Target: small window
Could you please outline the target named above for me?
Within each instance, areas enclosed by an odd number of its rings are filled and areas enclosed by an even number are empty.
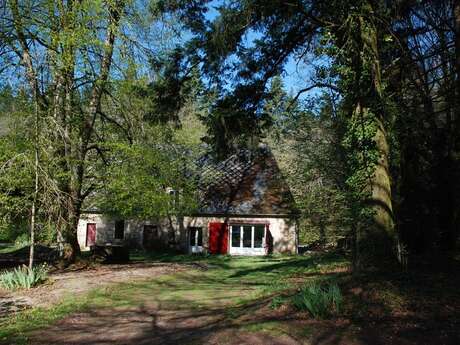
[[[238,226],[233,226],[232,229],[232,247],[240,247],[240,238],[241,240],[240,227]]]
[[[115,222],[115,227],[114,238],[117,239],[123,239],[124,237],[125,220],[118,220],[116,221]]]
[[[190,242],[189,242],[191,247],[202,246],[202,228],[200,227],[192,227],[194,228],[190,228],[189,233],[190,238]]]

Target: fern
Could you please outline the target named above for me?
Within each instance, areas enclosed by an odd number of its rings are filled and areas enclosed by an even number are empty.
[[[292,303],[296,309],[304,311],[305,310],[309,312],[314,318],[326,318],[336,313],[340,313],[343,299],[340,289],[336,283],[325,283],[313,282],[315,283],[310,283],[302,287],[298,293],[292,297]]]
[[[10,290],[21,289],[29,289],[47,280],[48,268],[45,263],[42,265],[36,266],[30,269],[26,266],[21,266],[9,271],[5,271],[0,274],[0,285],[6,289]]]

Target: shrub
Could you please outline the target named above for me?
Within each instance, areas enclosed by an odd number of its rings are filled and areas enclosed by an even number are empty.
[[[26,246],[27,246],[30,244],[29,235],[27,234],[21,234],[17,236],[14,243],[15,245],[15,247],[20,248]]]
[[[41,264],[43,265],[36,266],[30,269],[26,266],[21,266],[9,271],[5,271],[0,274],[0,285],[7,289],[11,290],[20,289],[29,289],[47,280],[48,268],[46,264]]]
[[[325,318],[329,317],[335,313],[340,313],[342,302],[342,295],[340,289],[336,283],[328,283],[314,282],[303,286],[297,294],[292,297],[292,303],[296,309],[309,312],[314,318]]]

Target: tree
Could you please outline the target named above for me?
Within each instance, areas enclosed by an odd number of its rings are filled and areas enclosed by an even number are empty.
[[[266,138],[290,187],[300,212],[300,241],[305,244],[313,242],[322,245],[331,244],[350,234],[351,223],[345,184],[346,177],[344,173],[346,164],[340,142],[340,128],[335,121],[334,102],[329,94],[325,93],[319,96],[304,100],[300,102],[287,95],[279,78],[274,78],[270,88],[270,98],[267,102],[265,109],[273,119],[274,125],[267,131]]]
[[[140,57],[146,57],[153,52],[154,46],[148,49],[138,44],[135,27],[141,24],[140,10],[146,5],[141,1],[74,1],[58,2],[45,0],[36,2],[30,1],[9,0],[2,6],[0,39],[2,51],[1,60],[10,68],[20,64],[23,78],[28,83],[30,100],[37,105],[38,121],[40,125],[40,140],[34,138],[33,143],[39,147],[43,169],[56,186],[59,196],[52,204],[57,206],[53,218],[59,231],[70,245],[67,260],[72,261],[80,253],[76,235],[77,225],[84,201],[100,184],[98,169],[105,159],[104,141],[116,131],[122,136],[130,132],[130,120],[104,111],[110,103],[116,104],[117,100],[111,97],[114,81],[133,69]],[[152,16],[146,16],[152,23],[157,19]]]
[[[347,148],[354,165],[349,171],[349,185],[354,189],[356,217],[361,217],[357,233],[357,263],[365,262],[368,256],[391,257],[396,239],[393,221],[393,212],[389,166],[388,123],[392,121],[387,116],[380,61],[382,56],[380,45],[384,38],[380,20],[385,17],[387,10],[383,3],[371,1],[325,3],[321,1],[299,2],[287,5],[282,1],[262,2],[256,0],[225,3],[218,7],[219,14],[208,26],[195,24],[201,19],[198,15],[190,16],[188,6],[181,13],[192,21],[196,34],[194,48],[199,50],[198,58],[202,57],[204,71],[209,76],[211,84],[219,89],[219,96],[213,108],[210,126],[215,134],[211,138],[218,151],[230,150],[235,143],[248,142],[247,137],[259,137],[259,131],[272,122],[263,109],[270,95],[267,91],[267,84],[277,75],[281,74],[290,57],[300,62],[308,60],[327,43],[330,49],[319,54],[323,57],[329,55],[337,66],[332,72],[320,71],[294,98],[317,87],[324,87],[341,92],[345,100],[343,105],[351,111],[346,112],[349,128]]]
[[[395,62],[387,72],[387,83],[389,92],[394,95],[395,102],[400,110],[395,120],[395,129],[392,139],[397,149],[393,155],[393,171],[396,194],[395,209],[398,220],[398,229],[402,239],[411,252],[419,254],[454,250],[459,233],[458,204],[458,189],[459,159],[458,150],[454,144],[459,138],[459,132],[455,124],[458,120],[458,107],[455,86],[456,76],[455,57],[454,2],[446,1],[427,1],[423,3],[408,3],[396,12],[398,16],[393,29],[395,45],[386,53]]]

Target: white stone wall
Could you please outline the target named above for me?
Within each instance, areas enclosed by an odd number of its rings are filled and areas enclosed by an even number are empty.
[[[203,245],[205,252],[208,248],[208,224],[211,222],[217,222],[238,223],[242,224],[246,223],[255,224],[253,223],[268,224],[270,232],[273,237],[273,253],[286,253],[293,254],[297,253],[297,228],[295,220],[284,218],[280,218],[220,217],[185,217],[181,220],[173,219],[164,219],[160,223],[156,222],[129,220],[125,221],[124,239],[122,241],[114,239],[115,220],[107,216],[100,214],[83,214],[78,225],[78,240],[82,250],[90,250],[86,246],[86,229],[87,223],[96,223],[96,243],[102,245],[109,243],[118,243],[122,242],[132,247],[142,247],[143,239],[143,227],[148,224],[157,225],[161,232],[161,240],[165,245],[185,252],[188,251],[188,241],[186,228],[191,227],[203,227]]]
[[[88,223],[96,223],[96,244],[100,245],[109,244],[118,244],[123,243],[133,247],[140,247],[142,244],[143,224],[149,224],[149,222],[142,221],[142,222],[134,220],[125,221],[124,236],[122,240],[114,238],[115,224],[116,219],[110,217],[102,214],[83,214],[79,220],[77,234],[79,244],[82,251],[89,250],[89,247],[86,246],[86,231]]]
[[[236,223],[243,224],[247,223],[252,224],[257,223],[264,224],[268,224],[270,232],[273,237],[273,253],[280,253],[297,254],[297,230],[296,221],[286,218],[260,218],[238,217],[184,217],[184,227],[186,230],[188,226],[201,227],[205,230],[210,222],[226,222],[229,224]],[[203,230],[203,246],[207,251],[208,247],[208,232]]]

